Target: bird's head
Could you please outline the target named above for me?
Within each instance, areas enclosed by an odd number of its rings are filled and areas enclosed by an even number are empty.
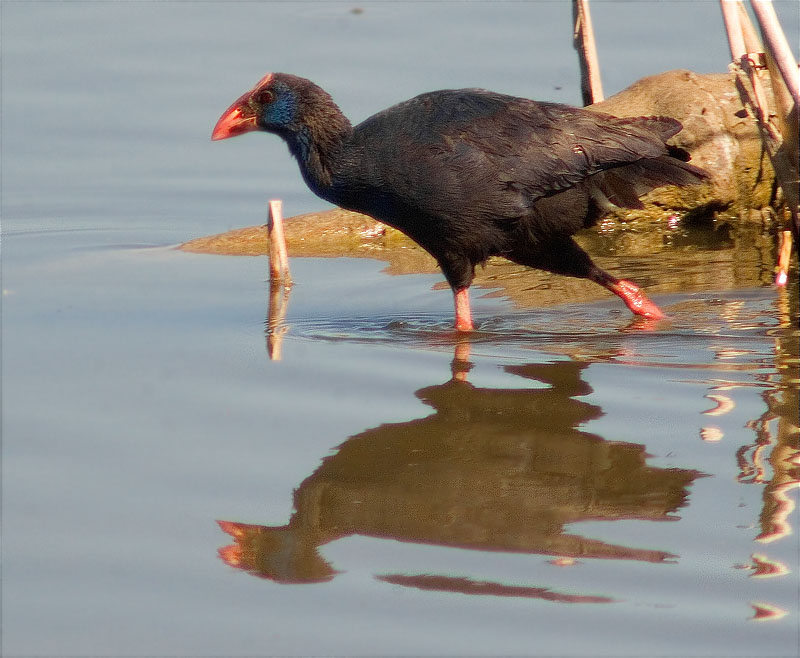
[[[291,129],[292,124],[297,122],[299,114],[299,100],[297,92],[286,75],[270,73],[265,76],[250,90],[234,101],[218,120],[212,132],[211,140],[219,140],[258,130],[272,132],[278,132]]]
[[[332,164],[354,132],[351,124],[324,90],[308,80],[297,76],[281,73],[270,73],[262,78],[253,88],[238,98],[221,116],[213,129],[211,140],[221,140],[252,131],[263,131],[280,135],[287,143],[291,152],[298,160],[304,173],[315,191],[330,183]]]

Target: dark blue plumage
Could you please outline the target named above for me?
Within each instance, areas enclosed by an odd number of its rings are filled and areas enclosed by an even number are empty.
[[[678,121],[664,117],[621,118],[554,103],[543,103],[477,89],[435,91],[424,94],[384,110],[353,128],[326,92],[306,79],[278,73],[268,75],[227,110],[216,125],[212,138],[218,140],[255,129],[278,134],[287,142],[311,191],[334,204],[369,215],[406,233],[436,258],[456,296],[456,326],[461,329],[472,329],[467,293],[476,266],[495,254],[535,268],[593,280],[620,296],[634,313],[661,318],[661,312],[631,282],[621,281],[597,268],[570,235],[595,222],[612,206],[640,207],[639,195],[663,184],[688,185],[707,177],[704,171],[685,162],[685,155],[664,143],[682,128]]]

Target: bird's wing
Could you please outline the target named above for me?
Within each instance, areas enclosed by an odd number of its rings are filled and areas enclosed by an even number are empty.
[[[533,200],[554,194],[572,186],[599,172],[668,154],[664,141],[681,129],[681,124],[673,119],[662,117],[619,118],[604,114],[563,105],[514,99],[502,105],[494,115],[471,122],[463,137],[471,146],[487,154],[496,167],[498,177],[520,187]]]
[[[678,121],[664,117],[621,118],[554,103],[544,103],[478,90],[455,90],[424,94],[374,116],[358,127],[362,134],[375,133],[384,136],[375,158],[376,166],[398,195],[437,211],[466,206],[499,217],[518,217],[524,214],[536,200],[565,190],[599,172],[667,154],[664,141],[682,129]]]

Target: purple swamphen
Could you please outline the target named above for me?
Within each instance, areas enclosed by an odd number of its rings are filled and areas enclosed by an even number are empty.
[[[593,280],[620,297],[634,314],[657,319],[664,315],[633,283],[616,278],[597,267],[571,237],[578,230],[592,225],[612,207],[641,208],[639,196],[660,185],[691,185],[708,177],[704,170],[686,163],[689,155],[664,143],[683,128],[677,120],[659,116],[622,118],[560,104],[529,100],[478,89],[444,90],[425,93],[376,114],[354,127],[324,90],[303,77],[271,72],[232,104],[219,119],[211,135],[214,141],[257,130],[278,134],[286,141],[310,189],[322,198],[344,208],[364,213],[409,235],[436,259],[454,293],[456,329],[473,330],[468,293],[476,265],[498,255],[520,264],[560,274]]]

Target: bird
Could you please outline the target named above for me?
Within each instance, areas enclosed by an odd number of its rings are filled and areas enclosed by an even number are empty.
[[[326,91],[308,79],[285,73],[268,73],[229,106],[217,121],[210,139],[221,140],[257,130],[278,135],[285,141],[312,193],[345,209],[363,213],[406,234],[435,258],[453,292],[456,331],[475,331],[468,293],[477,267],[496,255],[524,266],[593,281],[618,296],[634,314],[655,320],[666,317],[635,283],[615,277],[599,268],[572,237],[578,230],[589,227],[614,208],[643,208],[639,196],[661,185],[693,185],[709,177],[703,169],[688,163],[689,153],[665,142],[683,128],[678,120],[663,116],[620,117],[559,103],[536,101],[481,89],[453,89],[428,92],[392,106],[353,126]]]

